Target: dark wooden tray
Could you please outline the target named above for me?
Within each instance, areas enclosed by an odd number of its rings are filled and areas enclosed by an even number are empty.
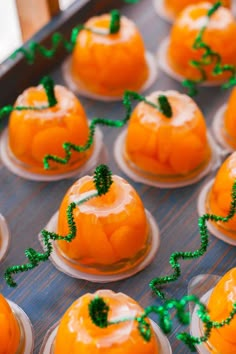
[[[41,250],[38,240],[38,233],[46,224],[53,213],[58,209],[61,199],[74,180],[66,180],[51,183],[26,181],[10,173],[4,166],[0,165],[0,211],[7,219],[12,236],[10,250],[4,262],[0,264],[1,290],[5,296],[14,301],[24,309],[33,323],[35,334],[35,349],[34,353],[38,353],[45,333],[62,315],[71,303],[81,295],[87,292],[93,292],[100,288],[108,288],[126,293],[140,302],[143,307],[158,302],[149,289],[148,283],[154,277],[170,274],[169,258],[172,252],[199,249],[200,241],[197,219],[196,201],[199,193],[206,180],[212,178],[213,174],[195,185],[173,190],[153,188],[130,181],[117,167],[112,156],[113,142],[119,131],[111,128],[103,128],[105,140],[110,152],[109,164],[113,171],[129,180],[135,187],[143,200],[145,206],[155,216],[161,231],[161,245],[155,260],[148,268],[132,278],[109,284],[96,284],[71,278],[57,271],[50,261],[40,265],[36,270],[16,276],[18,287],[14,289],[8,288],[2,276],[7,266],[25,263],[24,248],[32,247]],[[114,6],[121,9],[122,13],[134,19],[142,33],[148,50],[155,52],[161,40],[168,35],[170,27],[155,14],[151,0],[143,0],[137,5],[125,5],[123,1],[98,0],[83,0],[75,3],[67,10],[60,14],[32,39],[48,46],[53,32],[60,31],[68,37],[72,28],[93,15],[109,11]],[[67,54],[61,47],[56,57],[50,60],[38,56],[35,64],[29,66],[21,54],[14,60],[7,60],[0,66],[0,106],[13,102],[23,89],[33,84],[37,84],[42,75],[50,73],[57,83],[64,83],[61,73],[61,63]],[[211,236],[208,254],[197,260],[181,262],[182,276],[176,283],[165,287],[169,297],[179,298],[187,293],[187,285],[192,276],[202,273],[215,273],[222,274],[232,267],[235,256],[235,249]],[[226,100],[228,92],[223,92],[218,88],[202,88],[196,99],[204,113],[209,127],[215,110]],[[81,98],[81,100],[89,117],[100,116],[118,119],[125,113],[121,103],[103,103]],[[185,92],[181,85],[160,72],[158,79],[149,92],[155,89],[175,89]],[[174,354],[188,353],[186,347],[175,338],[176,331],[180,331],[180,326],[176,324],[175,332],[169,336]]]

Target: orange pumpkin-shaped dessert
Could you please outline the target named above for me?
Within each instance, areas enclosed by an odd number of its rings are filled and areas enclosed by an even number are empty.
[[[132,318],[142,313],[142,308],[131,298],[121,293],[115,293],[109,290],[100,290],[93,294],[86,294],[73,303],[61,319],[54,343],[54,354],[118,354],[159,354],[159,345],[157,337],[152,329],[151,341],[147,342],[141,336],[137,328],[137,322],[133,320],[128,321],[103,328],[97,327],[92,321],[89,315],[89,311],[88,307],[91,300],[98,296],[103,298],[109,307],[108,321],[119,318]]]
[[[172,111],[172,117],[165,116],[158,108],[153,107],[146,103],[142,102],[137,105],[133,112],[129,122],[124,151],[124,157],[130,167],[139,174],[144,175],[148,178],[166,181],[177,181],[191,178],[199,174],[206,166],[209,162],[211,155],[207,137],[206,125],[202,113],[192,99],[186,95],[181,94],[175,91],[167,91],[165,92],[157,91],[148,96],[147,100],[152,103],[158,105],[158,98],[164,95],[168,101]]]
[[[224,275],[214,288],[207,305],[211,319],[212,320],[220,322],[228,317],[233,308],[233,306],[236,302],[236,268],[233,268]],[[214,328],[211,333],[210,337],[208,341],[208,345],[210,353],[219,354],[219,353],[226,354],[231,354],[236,353],[236,339],[235,335],[236,331],[236,318],[234,317],[229,324],[217,329]]]
[[[197,80],[201,78],[201,74],[198,69],[191,65],[191,60],[200,61],[205,51],[204,49],[193,49],[193,44],[201,29],[205,26],[207,27],[203,35],[203,40],[212,50],[220,55],[222,59],[222,64],[236,65],[236,43],[234,39],[236,35],[236,23],[230,10],[224,7],[219,7],[212,16],[208,20],[207,14],[213,5],[206,2],[195,5],[189,6],[182,11],[172,28],[167,53],[169,65],[175,73],[179,74],[188,79]],[[229,71],[219,75],[213,75],[212,71],[215,65],[215,60],[214,62],[204,66],[207,80],[214,81],[225,80],[229,78],[230,74]]]
[[[0,354],[14,354],[18,353],[18,352],[20,345],[21,334],[19,325],[8,303],[2,295],[0,293],[0,329],[1,327],[0,334]]]
[[[234,182],[236,178],[236,152],[228,157],[224,162],[220,168],[215,178],[213,185],[210,190],[207,200],[207,206],[208,212],[212,213],[216,215],[224,217],[228,215],[230,209],[232,197],[232,187]],[[221,229],[224,233],[233,238],[236,238],[236,216],[235,216],[225,223],[219,221],[213,224]]]
[[[149,73],[148,67],[145,56],[145,47],[141,35],[133,22],[125,17],[121,17],[120,28],[118,32],[113,34],[99,34],[88,30],[84,30],[79,33],[75,47],[72,54],[71,70],[71,74],[75,83],[77,82],[89,91],[93,93],[105,96],[122,96],[126,89],[135,90],[140,90],[147,78]],[[111,15],[106,14],[100,16],[91,18],[85,25],[95,31],[108,31],[111,19]]]
[[[224,120],[223,129],[222,133],[224,138],[228,145],[232,147],[234,149],[236,149],[236,133],[235,129],[236,125],[236,115],[235,111],[236,107],[236,89],[234,88],[230,96],[227,106],[224,116]]]
[[[202,1],[204,0],[163,0],[164,2],[164,6],[167,12],[173,16],[171,17],[176,17],[183,9],[190,5],[193,5],[204,2]],[[231,0],[224,0],[223,2],[222,0],[222,5],[226,7],[230,8],[231,2]],[[217,1],[215,0],[208,0],[209,3],[213,4]],[[157,0],[159,1],[161,0]]]
[[[76,268],[92,274],[115,274],[130,268],[144,259],[149,249],[149,225],[143,205],[139,197],[133,187],[120,177],[113,175],[113,183],[107,193],[103,196],[95,197],[90,200],[83,203],[74,209],[73,214],[77,230],[76,236],[70,243],[63,241],[58,241],[58,247],[66,259],[72,261]],[[57,230],[60,235],[65,235],[69,232],[66,212],[68,205],[72,202],[77,202],[92,193],[96,191],[92,177],[85,176],[73,184],[66,194],[61,204],[59,212],[58,226]]]
[[[87,160],[91,153],[91,149],[84,153],[73,152],[69,164],[63,165],[50,161],[50,165],[51,169],[46,171],[43,166],[43,159],[46,154],[52,154],[65,158],[65,152],[62,147],[63,143],[68,142],[79,145],[84,145],[88,138],[89,130],[86,114],[76,96],[64,87],[55,85],[55,94],[57,101],[56,105],[46,109],[13,111],[10,116],[9,125],[9,147],[13,156],[22,167],[30,172],[44,174],[58,174],[73,170],[83,165]],[[20,106],[40,107],[48,105],[47,96],[43,86],[40,85],[36,87],[31,87],[24,91],[17,99],[15,105]]]

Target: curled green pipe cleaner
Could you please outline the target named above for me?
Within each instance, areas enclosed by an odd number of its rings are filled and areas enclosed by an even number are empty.
[[[231,72],[231,76],[226,83],[221,86],[224,88],[229,88],[236,84],[236,66],[227,64],[222,64],[222,59],[220,55],[216,52],[211,49],[211,47],[204,42],[203,37],[211,16],[213,15],[222,4],[219,0],[210,9],[207,14],[208,19],[208,23],[203,27],[201,29],[195,40],[193,45],[193,49],[198,50],[204,49],[204,51],[200,60],[191,60],[189,64],[199,70],[200,74],[200,78],[197,80],[193,80],[187,79],[182,82],[183,86],[188,87],[188,95],[192,96],[196,95],[198,91],[196,85],[206,81],[207,77],[205,69],[204,67],[214,63],[215,64],[211,74],[215,75],[219,75],[227,71]]]
[[[37,53],[39,53],[44,57],[49,59],[55,56],[59,47],[62,45],[68,53],[72,52],[76,44],[77,38],[79,33],[83,30],[87,30],[87,31],[101,35],[106,35],[118,33],[120,29],[120,14],[118,10],[112,10],[110,13],[111,17],[109,29],[108,31],[100,30],[96,30],[92,28],[87,27],[82,24],[80,24],[72,29],[71,34],[68,41],[61,33],[57,32],[54,33],[51,38],[51,48],[49,49],[38,43],[33,41],[29,43],[27,48],[21,47],[14,51],[10,58],[14,59],[18,53],[22,53],[26,59],[29,64],[33,64],[35,61]]]
[[[196,345],[201,344],[208,341],[213,328],[220,328],[226,325],[229,325],[236,313],[236,303],[233,304],[232,310],[227,318],[220,322],[212,321],[205,305],[194,295],[188,295],[179,300],[174,299],[168,300],[161,306],[148,306],[140,316],[131,318],[122,318],[117,320],[111,321],[108,320],[109,311],[109,307],[102,297],[96,296],[89,304],[89,314],[92,321],[98,327],[103,328],[128,321],[136,321],[138,330],[145,341],[150,341],[152,333],[150,324],[147,320],[148,315],[152,313],[157,315],[159,320],[159,324],[164,333],[167,334],[172,331],[173,321],[171,317],[170,310],[175,309],[176,313],[175,314],[178,320],[181,324],[186,325],[190,323],[190,316],[189,312],[186,312],[186,305],[192,302],[199,307],[197,314],[203,323],[204,333],[201,337],[196,337],[185,332],[179,333],[176,337],[187,345],[191,352],[196,352]]]
[[[4,107],[0,109],[0,121],[5,115],[9,114],[14,111],[33,110],[37,111],[47,109],[56,105],[57,103],[54,90],[54,84],[53,79],[48,76],[44,76],[40,82],[43,86],[47,95],[48,105],[35,107],[36,106],[15,106],[9,105]]]
[[[156,109],[165,115],[169,118],[172,116],[172,110],[170,105],[166,96],[163,95],[158,97],[157,104],[149,101],[143,96],[135,92],[127,90],[124,94],[123,100],[123,104],[125,108],[125,117],[121,120],[115,120],[100,118],[99,117],[92,119],[89,129],[89,135],[86,143],[82,146],[77,145],[69,142],[65,142],[62,146],[65,152],[65,156],[64,158],[51,154],[47,154],[43,159],[44,169],[50,169],[49,161],[53,161],[57,163],[63,164],[67,164],[70,160],[73,151],[80,152],[84,152],[88,150],[92,146],[94,139],[95,129],[97,125],[101,125],[106,126],[120,128],[124,126],[130,118],[132,111],[132,99],[140,102],[144,102],[149,105]]]
[[[4,277],[7,283],[11,287],[15,287],[18,285],[14,280],[12,275],[21,272],[25,272],[34,268],[38,266],[39,263],[47,261],[53,251],[52,241],[61,240],[68,242],[70,242],[76,237],[77,230],[73,215],[73,210],[78,206],[84,203],[93,198],[106,194],[110,188],[111,184],[113,183],[112,178],[112,173],[106,165],[99,165],[95,170],[93,178],[93,181],[96,188],[96,192],[78,202],[73,202],[68,206],[66,214],[67,214],[67,221],[69,228],[69,233],[65,236],[61,236],[54,232],[50,232],[44,229],[41,232],[42,239],[44,246],[44,252],[42,253],[38,252],[31,248],[25,250],[25,255],[29,262],[22,265],[15,265],[7,268],[4,274]]]
[[[170,257],[169,262],[174,272],[170,275],[155,278],[150,282],[149,286],[157,296],[163,299],[166,297],[160,288],[161,285],[176,281],[181,275],[181,268],[179,260],[186,260],[195,259],[201,257],[207,250],[209,242],[209,237],[208,230],[206,225],[207,221],[212,221],[216,222],[220,221],[226,223],[236,214],[236,180],[233,185],[231,194],[232,198],[229,212],[226,217],[217,216],[213,214],[209,214],[207,213],[202,216],[198,219],[198,225],[201,239],[201,243],[200,248],[192,252],[176,252],[172,253]]]

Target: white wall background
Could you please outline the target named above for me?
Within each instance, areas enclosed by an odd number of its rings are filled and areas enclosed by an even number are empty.
[[[18,19],[16,6],[15,4],[15,0],[0,0],[0,62],[7,58],[16,48],[20,46],[22,42]],[[60,0],[60,6],[62,10],[69,6],[74,0]],[[35,1],[35,0],[28,0],[31,1]],[[41,0],[36,0],[37,1]]]

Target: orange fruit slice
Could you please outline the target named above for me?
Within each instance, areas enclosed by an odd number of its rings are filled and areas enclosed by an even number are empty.
[[[20,344],[20,329],[16,319],[8,303],[2,295],[0,293],[0,329],[1,327],[0,334],[0,354],[16,354],[18,348]]]
[[[236,23],[232,14],[227,8],[221,7],[210,17],[209,22],[206,15],[212,5],[206,2],[195,5],[189,6],[183,10],[177,19],[172,28],[170,36],[170,40],[168,50],[168,58],[169,64],[175,72],[186,78],[196,80],[201,78],[200,71],[190,64],[191,60],[199,61],[202,57],[205,51],[202,49],[193,50],[193,45],[198,34],[202,27],[207,24],[207,27],[203,35],[203,40],[212,50],[220,55],[222,59],[222,64],[236,65],[236,43],[234,39],[236,35]],[[220,75],[213,75],[212,71],[215,64],[216,63],[205,65],[204,68],[208,80],[225,80],[229,78],[230,74],[228,71]]]
[[[228,215],[230,208],[232,197],[232,187],[234,182],[236,178],[236,153],[233,153],[226,159],[218,171],[208,197],[208,206],[210,213],[224,217]],[[222,229],[230,232],[226,234],[232,238],[236,238],[236,216],[235,216],[226,223],[220,222],[214,223],[214,225],[217,225]]]
[[[77,207],[73,214],[77,229],[76,237],[70,243],[63,241],[58,241],[58,246],[66,257],[71,260],[76,261],[79,266],[87,266],[86,271],[98,273],[105,271],[109,272],[122,269],[125,267],[131,267],[133,263],[141,259],[147,251],[147,243],[149,230],[145,212],[142,202],[134,189],[123,179],[117,176],[113,176],[113,182],[107,194],[90,200]],[[92,177],[86,176],[75,182],[66,194],[61,204],[59,212],[58,231],[59,235],[65,235],[69,232],[66,215],[66,209],[71,202],[80,200],[90,193],[96,192],[93,182]]]
[[[102,35],[85,30],[81,31],[78,35],[76,45],[72,54],[71,73],[75,81],[79,82],[90,91],[101,95],[110,96],[118,96],[123,95],[124,91],[128,89],[137,91],[142,87],[148,76],[148,69],[145,57],[145,50],[142,38],[138,30],[133,22],[124,17],[121,17],[121,24],[119,32],[115,34]],[[110,23],[110,15],[104,15],[92,18],[84,25],[95,30],[108,30]]]
[[[214,288],[209,300],[208,307],[209,312],[211,320],[218,321],[222,321],[226,319],[229,315],[233,308],[233,304],[236,303],[236,268],[233,268],[225,274]],[[209,346],[212,348],[211,353],[218,354],[218,353],[231,354],[236,353],[236,339],[235,335],[236,331],[236,319],[235,317],[231,320],[230,324],[218,329],[213,329],[210,336],[209,341]]]
[[[112,325],[105,328],[99,328],[92,322],[89,316],[88,307],[89,303],[96,296],[102,297],[109,306],[109,320],[127,317],[135,317],[142,313],[142,308],[131,298],[121,293],[115,293],[109,290],[100,290],[93,294],[85,294],[72,304],[61,319],[58,330],[56,335],[54,351],[55,354],[92,354],[90,353],[103,354],[158,354],[158,339],[153,331],[150,342],[144,341],[137,328],[137,322],[132,320],[118,324]]]
[[[172,117],[168,118],[157,109],[143,102],[138,104],[133,112],[129,122],[125,146],[125,159],[130,166],[136,166],[136,168],[157,178],[171,179],[187,176],[195,170],[209,161],[210,155],[210,151],[207,139],[206,125],[202,113],[192,99],[187,96],[174,91],[169,91],[163,92],[157,91],[148,96],[147,100],[158,105],[158,98],[161,94],[166,96],[172,108]]]
[[[89,129],[86,115],[80,103],[76,97],[64,87],[55,85],[55,93],[58,103],[53,107],[41,110],[33,110],[13,111],[10,116],[9,125],[9,146],[14,156],[24,167],[32,172],[47,174],[56,174],[61,173],[75,169],[84,164],[90,155],[92,150],[82,153],[73,152],[69,163],[65,165],[50,162],[51,170],[45,171],[43,167],[43,159],[46,154],[51,154],[65,158],[65,152],[62,147],[63,143],[68,142],[79,145],[84,145],[88,139]],[[32,87],[27,89],[17,98],[15,106],[24,106],[39,107],[48,105],[47,97],[43,86],[39,85],[38,87]]]

